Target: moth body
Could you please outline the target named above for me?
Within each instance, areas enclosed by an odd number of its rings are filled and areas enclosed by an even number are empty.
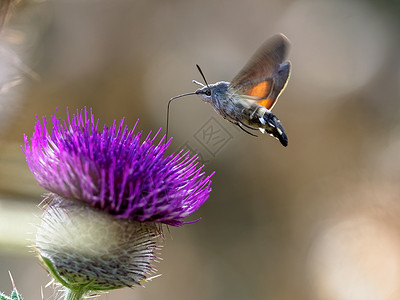
[[[280,141],[282,145],[287,146],[288,140],[283,127],[279,119],[269,110],[263,106],[259,105],[257,101],[248,99],[236,94],[229,89],[230,82],[221,81],[198,89],[195,93],[205,102],[210,104],[217,113],[230,122],[236,125],[243,126],[256,130],[260,130],[263,134],[266,132]]]
[[[170,99],[168,104],[167,115],[169,111],[169,105],[173,99],[195,94],[205,102],[209,103],[219,115],[236,125],[249,134],[255,136],[248,130],[259,130],[263,133],[267,132],[272,136],[279,140],[283,146],[288,146],[288,140],[283,127],[280,121],[271,111],[275,105],[280,95],[285,88],[290,77],[291,63],[286,60],[289,47],[289,40],[282,34],[277,34],[266,41],[254,54],[247,63],[232,80],[231,82],[221,81],[214,84],[208,84],[198,64],[197,67],[205,82],[205,85],[194,80],[194,82],[202,86],[194,92],[179,95]]]

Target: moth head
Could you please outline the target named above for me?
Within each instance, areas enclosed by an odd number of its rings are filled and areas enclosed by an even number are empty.
[[[195,91],[195,94],[199,96],[200,99],[204,101],[209,103],[214,102],[216,98],[221,99],[219,98],[224,98],[226,95],[229,84],[230,83],[222,81],[214,84],[203,86]]]

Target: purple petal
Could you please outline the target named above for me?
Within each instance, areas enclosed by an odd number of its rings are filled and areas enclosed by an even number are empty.
[[[118,125],[115,121],[110,127],[104,125],[102,130],[98,130],[100,120],[95,120],[91,109],[89,117],[86,108],[78,111],[70,119],[67,109],[67,122],[56,117],[56,113],[51,118],[53,125],[51,133],[46,129],[47,121],[44,116],[41,124],[38,117],[32,138],[24,137],[25,144],[23,149],[29,167],[41,187],[61,196],[82,200],[119,218],[131,219],[143,222],[158,222],[176,226],[186,224],[182,219],[196,211],[209,197],[212,174],[207,176],[202,171],[203,166],[198,166],[198,156],[189,156],[189,152],[166,156],[165,153],[172,140],[165,141],[165,136],[157,143],[155,142],[160,130],[153,135],[149,133],[145,139],[141,141],[142,132],[134,133],[137,123],[130,131],[121,119]]]

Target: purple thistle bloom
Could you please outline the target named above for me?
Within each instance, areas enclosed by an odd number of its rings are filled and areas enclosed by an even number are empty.
[[[141,222],[156,222],[177,226],[186,224],[182,219],[196,211],[209,197],[212,174],[207,176],[202,172],[203,166],[199,167],[196,155],[191,157],[183,151],[164,157],[171,140],[165,142],[165,135],[158,143],[154,142],[160,130],[153,136],[149,133],[142,143],[141,140],[142,132],[134,133],[137,123],[131,131],[123,123],[123,118],[117,126],[116,121],[109,127],[104,125],[103,130],[98,130],[100,120],[95,120],[91,109],[89,117],[86,108],[76,112],[70,120],[67,109],[68,121],[60,121],[55,114],[51,117],[53,128],[50,134],[46,128],[47,120],[44,116],[42,125],[37,117],[34,133],[30,141],[24,136],[25,145],[23,149],[29,167],[39,184],[47,190],[63,197],[81,200],[118,218],[134,220]]]

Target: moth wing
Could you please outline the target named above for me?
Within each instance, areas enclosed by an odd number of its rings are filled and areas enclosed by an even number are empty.
[[[289,45],[288,39],[282,34],[278,34],[267,40],[256,52],[242,69],[235,77],[230,84],[229,89],[233,92],[244,96],[254,100],[259,104],[271,110],[275,104],[280,94],[286,86],[290,73],[290,62],[284,62],[287,56]]]
[[[257,101],[258,104],[265,107],[269,110],[272,110],[278,99],[280,95],[285,88],[289,79],[290,75],[291,66],[290,62],[284,62],[280,67],[278,73],[274,77],[269,94],[264,96],[263,98],[260,97]],[[250,96],[252,96],[253,91],[257,86],[250,90]]]

